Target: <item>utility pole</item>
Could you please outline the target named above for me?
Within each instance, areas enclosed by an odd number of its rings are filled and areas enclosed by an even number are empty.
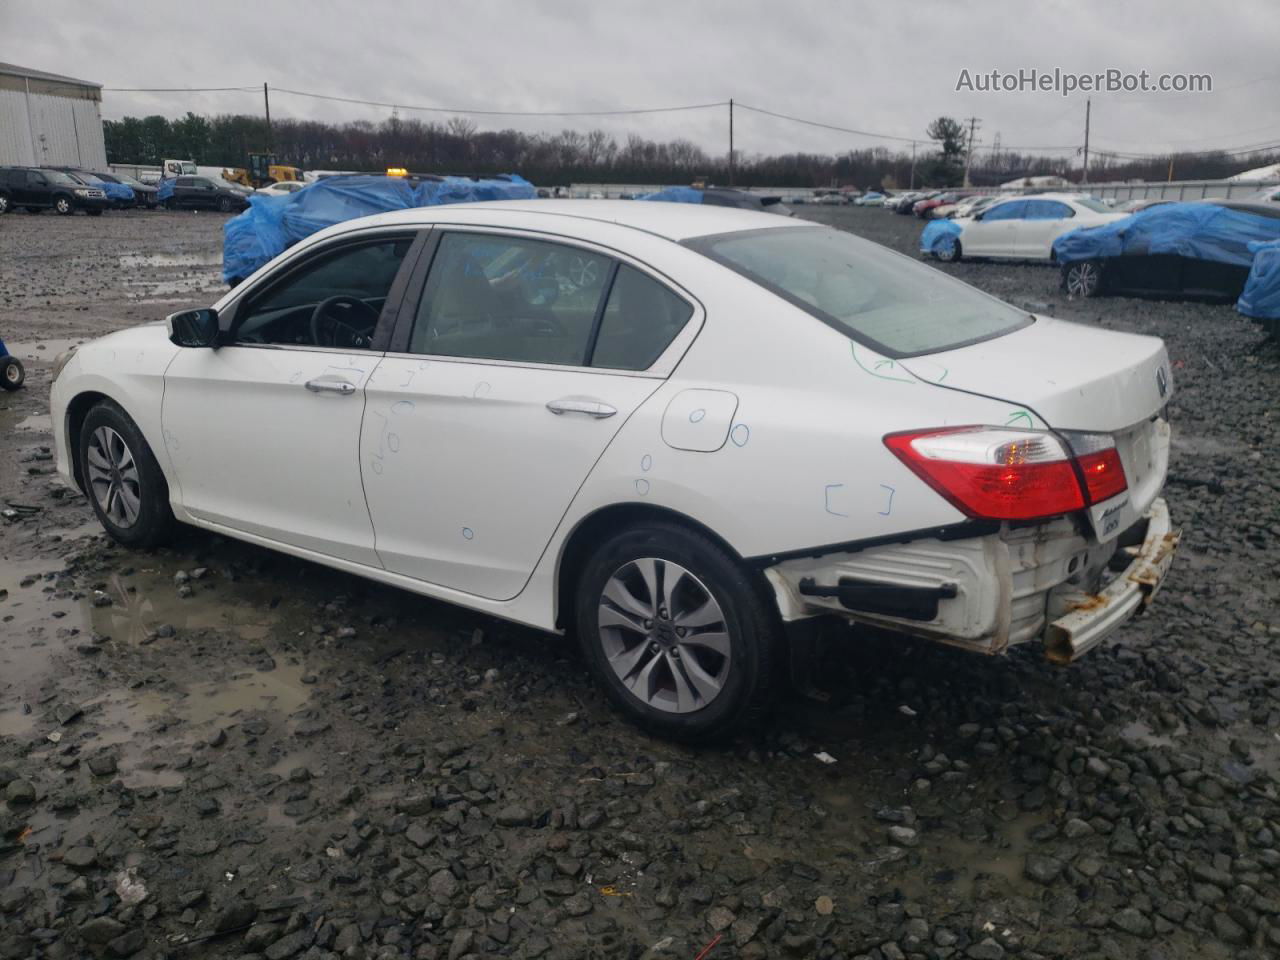
[[[970,171],[976,131],[977,125],[981,122],[979,118],[971,116],[968,120],[970,124],[966,155],[963,186],[968,187],[971,185],[970,180]]]
[[[1173,178],[1173,174],[1174,164],[1173,156],[1171,154],[1169,161],[1168,169],[1167,182],[1172,182]]]
[[[734,100],[731,98],[728,103],[729,109],[729,149],[728,166],[729,186],[734,186],[735,180],[734,134]]]
[[[267,132],[267,151],[272,150],[273,141],[269,102],[268,84],[264,81],[263,85],[265,116]]]
[[[1089,141],[1091,110],[1091,99],[1086,99],[1086,117],[1083,152],[1082,184],[1088,184]]]
[[[913,139],[912,144],[912,155],[910,177],[910,185],[909,189],[914,189],[914,183],[916,168],[916,156],[917,144]]]

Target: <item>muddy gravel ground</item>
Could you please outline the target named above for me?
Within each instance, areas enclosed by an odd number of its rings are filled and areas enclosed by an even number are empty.
[[[903,639],[839,633],[819,672],[828,700],[788,696],[767,729],[716,748],[690,749],[651,739],[617,719],[591,684],[573,644],[194,530],[156,553],[129,552],[105,540],[83,498],[54,480],[47,404],[51,361],[62,345],[211,300],[217,290],[222,216],[138,212],[96,218],[11,215],[0,219],[0,334],[29,364],[28,388],[0,400],[0,959],[70,957],[635,958],[1203,958],[1280,956],[1280,525],[1277,348],[1228,306],[1107,299],[1067,302],[1050,267],[961,263],[948,271],[1009,300],[1088,324],[1165,336],[1174,366],[1174,447],[1167,496],[1185,539],[1165,588],[1150,612],[1076,666],[1056,669],[1032,646],[995,660]],[[806,208],[802,211],[914,255],[920,222],[879,210]]]

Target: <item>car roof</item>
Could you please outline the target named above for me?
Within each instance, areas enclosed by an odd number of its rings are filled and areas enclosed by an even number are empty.
[[[778,214],[722,206],[656,201],[590,200],[585,199],[531,199],[482,202],[420,207],[374,215],[359,220],[361,226],[429,224],[442,221],[500,225],[502,213],[534,214],[554,218],[578,219],[613,224],[638,230],[678,242],[695,237],[760,229],[795,227],[804,224]]]

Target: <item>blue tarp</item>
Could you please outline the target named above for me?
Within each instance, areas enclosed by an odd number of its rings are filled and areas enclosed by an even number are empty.
[[[681,186],[668,187],[656,192],[638,196],[636,200],[700,204],[703,202],[703,192],[693,187]]]
[[[956,240],[961,234],[961,227],[951,220],[942,219],[929,221],[921,234],[920,249],[922,254],[937,254],[948,245],[953,246]]]
[[[1280,320],[1280,239],[1267,242],[1251,242],[1248,247],[1254,256],[1252,268],[1243,291],[1237,301],[1236,308],[1242,314],[1257,319]]]
[[[158,183],[157,188],[156,201],[162,203],[173,196],[176,178],[165,178]]]
[[[536,197],[536,191],[529,182],[514,174],[503,180],[445,177],[438,181],[374,175],[357,175],[325,178],[291,194],[275,197],[252,195],[249,208],[225,224],[223,278],[228,283],[241,280],[303,238],[337,223],[382,212],[426,206],[493,200],[528,199]]]
[[[1280,219],[1262,216],[1212,203],[1172,203],[1151,207],[1125,218],[1097,227],[1077,229],[1061,236],[1052,245],[1058,263],[1067,263],[1088,259],[1138,255],[1173,255],[1247,267],[1254,261],[1249,243],[1280,239]]]

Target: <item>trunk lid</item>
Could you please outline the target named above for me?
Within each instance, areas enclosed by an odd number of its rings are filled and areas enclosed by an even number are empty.
[[[1173,385],[1166,348],[1159,338],[1109,331],[1039,316],[1034,324],[1000,337],[948,351],[897,361],[916,377],[942,387],[987,396],[1010,404],[1010,417],[1003,426],[1037,426],[1036,418],[1057,431],[1079,431],[1112,434],[1125,471],[1128,490],[1089,511],[1099,539],[1110,539],[1141,517],[1162,488],[1168,464],[1169,427],[1158,415],[1172,397]]]
[[[1165,344],[1158,338],[1105,330],[1038,316],[1035,323],[1003,336],[951,350],[897,361],[915,376],[942,387],[991,397],[1030,411],[1054,429],[1115,433],[1152,417],[1166,405],[1173,390]]]

